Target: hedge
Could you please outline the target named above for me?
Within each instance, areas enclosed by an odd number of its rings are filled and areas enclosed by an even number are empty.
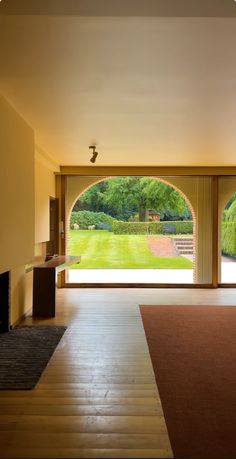
[[[232,256],[236,256],[236,222],[222,222],[221,232],[221,236],[222,252],[225,254]]]
[[[108,229],[108,225],[109,225],[109,229],[111,229],[114,218],[102,212],[97,212],[87,211],[86,210],[82,211],[72,212],[70,222],[70,228],[74,230],[74,224],[78,224],[80,229],[88,229],[88,226],[93,225],[96,227],[102,224],[107,224],[106,229]]]
[[[156,234],[158,233],[160,228],[157,222],[149,223],[151,222],[132,222],[114,221],[112,227],[113,225],[113,230],[114,234],[149,234],[151,225],[155,224],[155,229],[153,226],[152,231],[152,234]]]
[[[228,210],[224,211],[223,218],[225,221],[234,222],[236,221],[236,201],[233,201],[231,205]]]
[[[118,221],[114,220],[112,225],[114,234],[193,234],[193,221],[167,221],[159,222],[161,221],[151,222],[128,222]]]

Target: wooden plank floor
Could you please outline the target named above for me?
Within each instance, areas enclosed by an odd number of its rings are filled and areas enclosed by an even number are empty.
[[[56,318],[36,321],[29,317],[23,324],[66,324],[68,328],[65,334],[35,389],[31,391],[0,391],[0,457],[43,457],[86,457],[90,458],[113,457],[149,457],[173,457],[157,388],[155,381],[138,305],[143,304],[235,304],[235,290],[231,289],[205,290],[157,289],[64,289],[57,292],[57,309]]]

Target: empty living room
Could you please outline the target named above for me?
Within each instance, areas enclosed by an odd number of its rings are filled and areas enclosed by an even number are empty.
[[[236,1],[230,0],[0,0],[0,210],[0,458],[236,458],[235,424],[236,410],[236,148]]]

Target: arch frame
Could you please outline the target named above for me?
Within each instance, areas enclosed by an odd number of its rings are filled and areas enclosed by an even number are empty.
[[[218,188],[212,185],[213,178],[218,183],[219,178],[236,179],[236,168],[228,167],[224,168],[220,167],[204,167],[200,168],[192,167],[145,167],[141,168],[131,167],[120,168],[114,167],[83,167],[63,166],[61,172],[55,173],[56,181],[56,195],[59,199],[60,205],[59,220],[65,224],[66,190],[67,179],[77,179],[81,180],[90,178],[94,179],[99,177],[103,180],[107,175],[111,176],[128,175],[132,176],[137,175],[143,176],[154,175],[169,177],[176,179],[188,178],[193,181],[198,179],[199,183],[203,179],[209,180],[211,184],[212,194],[212,198],[211,203],[206,205],[207,213],[211,214],[211,220],[208,219],[211,227],[218,224],[217,208],[215,204],[218,200]],[[224,287],[236,287],[236,284],[220,284],[216,274],[214,283],[212,280],[215,269],[212,258],[209,276],[198,278],[196,283],[192,284],[152,284],[138,285],[130,284],[114,285],[110,284],[103,287],[122,287],[167,288],[194,288],[198,289]],[[63,272],[59,274],[58,283],[58,287],[101,287],[104,285],[84,284],[67,284],[63,278]],[[218,247],[215,234],[214,238],[207,241],[211,253],[215,251],[218,255]],[[65,241],[62,235],[59,239],[60,244],[59,253],[65,254]],[[199,236],[199,230],[201,223],[197,222],[197,239]],[[204,238],[207,227],[203,225],[202,233]],[[197,203],[193,200],[193,206],[198,213]],[[200,255],[205,265],[205,253]],[[202,187],[205,188],[204,182]],[[142,170],[142,173],[138,173]],[[199,255],[198,260],[199,265]],[[199,267],[198,272],[199,277]]]

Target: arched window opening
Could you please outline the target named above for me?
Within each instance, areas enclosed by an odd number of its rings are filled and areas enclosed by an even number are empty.
[[[195,220],[194,211],[189,201],[181,191],[165,180],[151,177],[131,177],[127,176],[103,179],[88,187],[75,198],[67,217],[67,254],[74,255],[82,255],[81,263],[69,271],[69,282],[80,283],[193,283],[195,279]]]

